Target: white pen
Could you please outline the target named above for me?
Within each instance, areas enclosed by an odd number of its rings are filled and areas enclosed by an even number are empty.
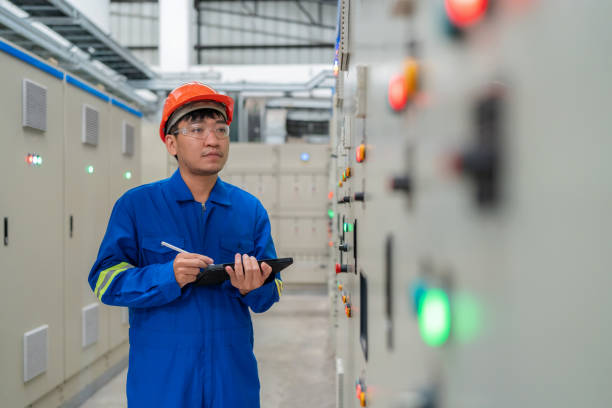
[[[188,252],[184,250],[168,243],[164,241],[161,241],[161,245],[169,248],[178,252],[182,253],[186,253]]]

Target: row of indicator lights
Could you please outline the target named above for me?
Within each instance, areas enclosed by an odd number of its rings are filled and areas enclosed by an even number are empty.
[[[360,144],[356,149],[356,160],[359,164],[360,163],[364,162],[366,157],[366,149],[365,144]],[[344,171],[342,175],[341,179],[338,184],[338,187],[342,187],[344,182],[346,182],[346,180],[352,176],[351,169],[350,167],[347,167]]]
[[[130,171],[126,171],[123,175],[124,179],[129,180],[132,178],[132,172]],[[88,165],[86,168],[86,172],[89,174],[93,174],[94,172],[94,166],[92,165]]]
[[[32,166],[38,167],[42,165],[43,161],[42,157],[40,155],[36,154],[28,154],[26,157],[26,163],[27,163]],[[86,168],[86,172],[89,174],[93,174],[94,172],[94,166],[90,165],[89,164]],[[131,171],[128,171],[123,174],[124,178],[128,180],[132,178],[132,174]]]
[[[28,154],[26,157],[26,161],[29,165],[34,167],[38,167],[42,165],[43,160],[41,156],[37,154]]]

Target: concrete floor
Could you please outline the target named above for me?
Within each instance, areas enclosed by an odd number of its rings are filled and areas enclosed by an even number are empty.
[[[285,293],[280,302],[267,312],[259,315],[253,313],[253,320],[255,335],[255,354],[258,361],[261,389],[261,408],[307,407],[330,408],[335,407],[335,383],[333,351],[329,335],[328,316],[328,299],[326,295],[318,294],[297,294]],[[81,408],[119,408],[126,407],[125,387],[127,372],[127,368],[84,403]]]

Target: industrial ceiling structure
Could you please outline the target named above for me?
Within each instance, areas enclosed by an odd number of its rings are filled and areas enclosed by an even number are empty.
[[[146,114],[153,114],[159,110],[159,97],[185,81],[185,76],[157,74],[134,54],[147,49],[158,51],[158,37],[147,32],[145,36],[152,44],[130,45],[129,40],[121,41],[103,31],[67,0],[0,0],[0,36],[42,58],[56,62],[58,66],[77,75],[95,85],[101,85],[109,92],[134,104]],[[219,63],[238,56],[243,59],[234,63],[275,63],[271,55],[284,56],[304,50],[323,50],[318,54],[302,54],[301,60],[289,61],[295,63],[303,63],[313,58],[322,58],[322,62],[332,61],[335,33],[336,0],[194,0],[194,60],[198,65]],[[321,72],[308,81],[288,83],[229,83],[209,74],[189,74],[190,80],[204,80],[223,92],[284,92],[287,96],[292,92],[300,92],[323,88],[328,89],[334,86],[333,73],[327,70]],[[117,6],[131,7],[148,2],[156,8],[158,1],[124,0],[110,0]],[[159,15],[140,15],[111,11],[111,17],[118,18],[129,14],[135,19],[140,18],[158,20]],[[157,100],[143,97],[140,89],[150,90],[157,95]],[[288,63],[281,58],[277,63]]]

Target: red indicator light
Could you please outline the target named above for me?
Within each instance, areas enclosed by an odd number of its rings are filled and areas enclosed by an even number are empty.
[[[26,161],[28,164],[32,164],[33,160],[33,156],[30,154],[28,154],[27,158],[26,156]]]
[[[402,74],[398,74],[393,76],[389,82],[388,89],[388,97],[389,103],[392,109],[396,111],[402,110],[406,105],[408,97],[408,91],[404,77]]]
[[[328,199],[331,200],[333,199],[333,195],[334,195],[333,191],[330,191],[328,194]]]
[[[488,0],[445,0],[445,7],[450,21],[455,25],[459,27],[467,27],[474,24],[479,21],[486,11],[488,3]]]

